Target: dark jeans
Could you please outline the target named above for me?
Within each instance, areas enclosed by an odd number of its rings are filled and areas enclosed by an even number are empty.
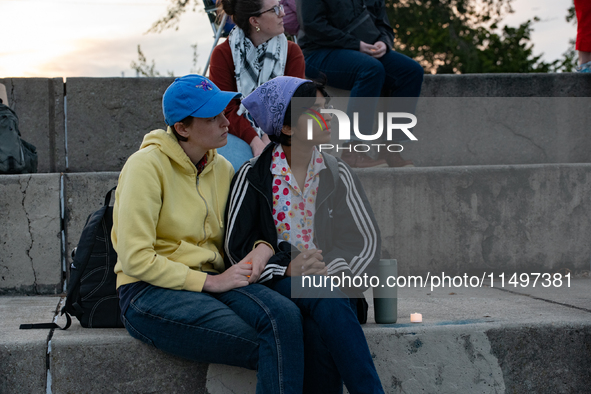
[[[407,56],[391,50],[387,51],[381,58],[377,59],[355,50],[341,49],[323,49],[305,52],[306,77],[315,78],[321,73],[326,74],[328,86],[351,91],[347,111],[350,120],[353,121],[353,113],[358,112],[360,116],[360,131],[364,134],[374,134],[369,131],[372,127],[378,99],[384,89],[388,92],[390,97],[407,99],[394,101],[398,112],[409,112],[414,114],[417,99],[420,94],[424,73],[424,69],[415,61]],[[409,139],[404,133],[400,132],[394,136],[393,141],[404,141]],[[365,98],[359,101],[354,98]]]
[[[124,316],[124,323],[131,336],[169,353],[199,362],[227,364],[257,370],[257,393],[302,393],[304,365],[302,318],[300,311],[293,302],[263,285],[253,284],[245,287],[218,294],[166,289],[149,285],[133,298]]]
[[[342,297],[338,298],[322,298],[324,292],[330,292],[328,288],[317,288],[319,298],[292,298],[292,300],[300,309],[303,317],[305,366],[304,379],[304,394],[312,393],[325,394],[342,393],[343,380],[350,394],[365,393],[384,393],[370,353],[364,333],[358,321],[356,311],[356,299],[350,299],[341,293]],[[286,297],[291,298],[292,289],[291,282],[292,278],[288,277],[270,284],[270,287]]]

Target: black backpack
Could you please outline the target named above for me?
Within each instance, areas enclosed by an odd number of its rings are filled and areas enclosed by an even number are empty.
[[[73,253],[73,261],[70,267],[70,275],[66,302],[60,313],[74,315],[80,322],[83,327],[92,328],[124,327],[120,317],[121,313],[118,296],[116,290],[116,275],[113,270],[117,260],[117,255],[113,247],[111,239],[111,231],[113,224],[113,207],[108,205],[115,187],[107,193],[103,207],[89,216],[83,230],[78,244]]]
[[[9,174],[36,173],[38,162],[37,152],[35,146],[23,140],[18,125],[18,118],[16,114],[12,109],[5,105],[0,103],[0,173]]]
[[[116,275],[113,270],[117,260],[117,255],[112,245],[111,236],[113,209],[109,204],[114,187],[106,194],[104,205],[98,210],[89,216],[84,227],[78,244],[72,253],[73,261],[70,267],[70,276],[68,285],[66,302],[60,313],[66,315],[67,323],[63,328],[54,323],[21,324],[20,329],[57,328],[65,330],[71,325],[70,315],[75,316],[85,328],[115,328],[124,327],[120,317],[121,313],[118,296],[116,289]]]

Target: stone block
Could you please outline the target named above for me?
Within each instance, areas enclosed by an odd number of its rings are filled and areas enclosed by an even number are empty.
[[[416,114],[418,122],[412,132],[419,140],[404,142],[403,157],[412,159],[416,166],[502,165],[519,164],[570,163],[580,163],[591,162],[588,153],[591,148],[591,136],[583,131],[591,121],[591,98],[550,98],[546,97],[512,98],[481,97],[467,98],[419,98]]]
[[[578,272],[589,269],[591,225],[588,219],[591,215],[591,205],[588,198],[591,192],[591,164],[561,164],[556,165],[492,166],[410,168],[392,170],[378,169],[356,171],[361,179],[380,226],[382,238],[382,258],[397,258],[399,275],[433,273],[443,271],[447,274],[480,273],[484,271],[529,272],[555,272],[563,267]]]
[[[517,326],[492,329],[487,332],[492,352],[498,359],[499,367],[503,372],[506,391],[513,393],[581,393],[588,392],[591,379],[591,329],[589,325],[571,324],[565,322],[544,326]]]
[[[113,393],[117,392],[134,393],[156,392],[161,393],[206,393],[206,380],[208,364],[196,363],[166,354],[129,336],[125,329],[84,329],[75,321],[69,330],[54,333],[52,340],[51,362],[52,390],[53,394],[70,393]]]
[[[47,384],[47,369],[46,360],[49,329],[25,330],[19,330],[20,324],[30,323],[51,322],[55,315],[59,297],[15,297],[1,296],[0,301],[0,346],[0,393],[45,393]]]
[[[66,168],[65,131],[64,104],[64,83],[62,78],[6,78],[0,80],[6,87],[8,99],[10,106],[16,113],[19,118],[19,127],[23,139],[35,145],[38,155],[38,172],[42,173],[63,172]]]
[[[507,74],[477,74],[449,75],[425,75],[421,93],[421,97],[588,97],[591,90],[591,80],[584,75],[573,73],[535,73],[525,74],[509,73]]]
[[[172,82],[173,78],[67,78],[67,122],[69,171],[74,172],[109,171],[120,171],[128,157],[139,149],[144,135],[152,130],[166,127],[163,116],[161,100],[165,90]]]
[[[34,174],[32,175],[8,175],[0,176],[0,244],[0,294],[24,293],[29,294],[56,294],[62,292],[60,193],[60,174]]]

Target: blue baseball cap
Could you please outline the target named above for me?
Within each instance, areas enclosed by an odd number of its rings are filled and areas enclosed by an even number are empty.
[[[201,118],[207,118],[215,116],[222,112],[231,100],[240,97],[241,93],[222,91],[208,79],[202,76],[193,74],[177,78],[167,89],[164,94],[162,102],[163,112],[167,125],[171,126],[189,116]]]

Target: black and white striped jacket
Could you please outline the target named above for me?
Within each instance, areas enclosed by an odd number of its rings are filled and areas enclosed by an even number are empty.
[[[314,242],[322,252],[329,275],[375,275],[376,265],[380,258],[381,246],[380,231],[360,181],[347,164],[332,156],[323,153],[327,169],[321,170],[314,222]],[[252,250],[255,242],[262,240],[273,246],[275,254],[269,261],[259,279],[259,283],[283,278],[288,265],[300,252],[289,243],[282,240],[279,243],[272,213],[272,188],[273,176],[270,170],[272,159],[273,143],[269,145],[260,156],[244,164],[233,178],[226,210],[226,232],[224,244],[227,267],[239,262]]]

